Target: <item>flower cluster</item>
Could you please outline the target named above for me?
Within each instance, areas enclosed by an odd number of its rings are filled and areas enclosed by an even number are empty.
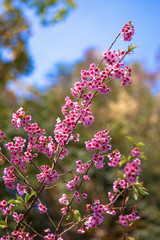
[[[94,162],[94,166],[98,169],[103,168],[105,164],[103,161],[104,160],[104,156],[102,156],[102,153],[97,154],[96,152],[95,154],[93,154],[92,162],[93,161]]]
[[[113,184],[113,190],[116,194],[117,192],[118,191],[122,189],[127,189],[129,187],[129,183],[128,183],[124,180],[116,180]]]
[[[93,215],[87,218],[84,224],[85,224],[86,228],[87,229],[91,228],[95,228],[103,222],[104,215],[103,217],[104,211],[104,207],[101,203],[100,205],[100,200],[95,200],[93,210]]]
[[[124,173],[126,174],[122,174],[123,178],[123,179],[118,178],[113,184],[113,191],[114,193],[109,192],[108,195],[110,203],[108,207],[108,204],[104,209],[108,215],[109,214],[116,215],[116,211],[114,209],[114,203],[116,198],[121,195],[122,197],[124,190],[126,190],[132,185],[129,183],[136,183],[137,181],[137,175],[140,175],[141,171],[140,167],[138,165],[142,164],[139,158],[137,158],[132,161],[131,161],[133,156],[139,156],[141,155],[139,149],[136,147],[134,147],[131,152],[130,160],[129,162],[126,158],[126,164],[124,168]],[[117,149],[110,154],[108,154],[108,155],[110,162],[108,165],[112,167],[112,166],[116,166],[120,163],[121,159],[120,156],[121,156],[119,151]],[[135,211],[134,209],[134,213],[129,214],[125,216],[120,215],[119,218],[119,222],[124,226],[128,226],[128,223],[127,218],[130,222],[132,218],[132,216],[134,221],[140,218],[135,215]]]
[[[62,214],[65,215],[67,214],[67,206],[63,207],[61,209]]]
[[[16,186],[18,194],[21,196],[24,194],[28,193],[27,192],[26,186],[23,186],[18,183],[17,184],[17,188]]]
[[[119,151],[117,150],[112,151],[109,155],[108,153],[108,157],[110,161],[108,164],[110,167],[116,167],[118,164],[119,166],[119,164],[121,160],[121,155]]]
[[[0,239],[1,240],[6,240],[13,239],[13,237],[18,240],[22,239],[25,240],[33,240],[34,238],[34,236],[31,237],[29,233],[25,232],[24,231],[24,230],[20,228],[19,230],[14,230],[12,233],[12,237],[11,234],[7,234],[7,236],[2,236]]]
[[[55,235],[52,233],[50,233],[51,231],[49,228],[45,230],[44,231],[48,234],[43,238],[46,240],[55,240]]]
[[[131,21],[128,22],[130,23],[123,25],[125,26],[121,29],[121,33],[123,37],[122,40],[127,41],[131,41],[132,37],[134,34],[135,30],[133,25]]]
[[[130,84],[131,82],[131,73],[132,69],[127,66],[126,67],[123,61],[122,63],[122,60],[127,52],[126,52],[123,50],[119,52],[117,52],[114,50],[113,52],[109,50],[110,51],[105,52],[104,55],[104,60],[105,60],[107,64],[107,68],[105,69],[107,76],[121,80],[122,80],[121,86],[125,86]]]
[[[39,182],[43,182],[45,179],[45,182],[46,184],[53,183],[53,179],[57,180],[58,179],[58,175],[56,171],[57,170],[51,170],[51,168],[47,165],[42,165],[41,168],[43,172],[40,172],[42,173],[36,175],[37,178]]]
[[[34,145],[34,148],[38,150],[38,152],[40,152],[46,154],[47,157],[50,158],[51,158],[53,153],[55,152],[56,148],[56,146],[54,142],[53,143],[53,139],[50,135],[47,139],[47,137],[43,135],[41,135],[38,140],[38,143]],[[31,138],[30,139],[31,141]]]
[[[73,135],[71,133],[75,128],[77,121],[78,120],[80,116],[80,111],[79,113],[80,107],[77,102],[72,101],[69,97],[66,97],[65,99],[66,103],[65,104],[62,108],[62,112],[65,117],[65,118],[61,123],[61,120],[59,119],[57,119],[57,123],[55,127],[54,133],[55,135],[54,137],[56,141],[61,147],[65,144],[67,144],[67,141],[71,140],[73,137]]]
[[[66,188],[71,191],[75,190],[75,189],[77,182],[81,181],[80,180],[80,177],[79,176],[75,176],[73,179],[66,184]]]
[[[135,157],[140,157],[141,155],[141,154],[138,147],[134,147],[131,152],[131,155]]]
[[[102,71],[101,73],[100,70],[93,62],[91,65],[90,63],[90,68],[87,70],[82,70],[81,73],[81,81],[83,82],[77,82],[74,84],[74,88],[71,88],[71,92],[74,97],[77,98],[79,93],[80,94],[83,90],[84,89],[91,90],[95,90],[99,92],[101,94],[107,94],[107,93],[112,90],[105,85],[103,80],[106,79],[107,79],[108,76],[106,72]],[[85,107],[86,106],[90,106],[93,95],[90,91],[88,94],[82,94],[82,99],[85,101],[82,101],[81,105]]]
[[[17,212],[13,212],[12,215],[14,219],[14,221],[18,223],[23,216],[23,214],[19,214],[19,216]]]
[[[43,204],[38,204],[38,208],[40,212],[41,213],[45,213],[47,210],[46,206],[42,205]]]
[[[16,137],[13,139],[15,142],[16,143],[12,142],[9,142],[5,144],[4,143],[4,147],[8,149],[10,153],[11,157],[11,159],[10,159],[13,164],[14,162],[14,164],[19,166],[23,171],[26,171],[26,163],[28,163],[30,159],[32,159],[33,158],[31,154],[30,153],[27,157],[27,153],[23,154],[25,145],[26,139],[24,139],[21,137]]]
[[[68,205],[68,202],[66,194],[64,194],[63,193],[62,198],[59,199],[59,202],[62,204]]]
[[[2,214],[5,215],[10,215],[11,214],[11,210],[13,206],[14,208],[14,204],[10,204],[10,205],[4,208],[3,207]]]
[[[15,174],[13,166],[8,166],[10,167],[5,168],[3,172],[3,174],[4,174],[2,178],[7,188],[13,189],[15,188],[15,184],[14,186],[16,179],[17,181],[17,178]]]
[[[16,127],[14,128],[18,129],[22,126],[24,126],[28,123],[27,122],[31,121],[31,117],[30,115],[26,115],[25,110],[24,112],[22,107],[21,107],[16,111],[17,112],[12,114],[12,118],[11,123]]]
[[[132,213],[124,216],[122,215],[119,216],[119,223],[121,223],[123,227],[124,226],[128,226],[129,225],[128,221],[131,222],[135,221],[136,220],[140,219],[140,217],[136,215],[137,214],[133,211]]]
[[[112,205],[110,206],[105,206],[104,208],[104,212],[105,210],[106,214],[112,215],[116,215],[116,211],[114,209]]]
[[[80,193],[77,191],[75,191],[74,195],[77,199],[76,200],[77,202],[81,202]],[[86,199],[87,198],[87,194],[86,193],[82,193],[81,195],[83,199]]]
[[[14,158],[14,153],[16,156],[16,160],[23,171],[27,171],[23,163],[25,162],[29,163],[29,160],[32,160],[33,158],[38,156],[38,154],[31,154],[33,148],[37,149],[38,151],[39,152],[44,153],[49,158],[51,158],[53,153],[56,153],[56,146],[51,136],[47,137],[43,134],[47,134],[46,133],[45,129],[41,129],[36,122],[34,123],[29,123],[27,122],[31,121],[31,116],[27,115],[23,109],[22,107],[17,110],[17,112],[13,114],[13,117],[11,122],[15,125],[16,129],[19,129],[22,125],[24,128],[24,130],[28,132],[28,143],[26,147],[27,151],[24,156],[21,154],[19,154],[20,162],[20,164],[18,160],[18,155],[15,154],[16,151],[17,154],[17,147],[19,147],[18,152],[23,152],[22,148],[25,146],[21,144],[22,139],[13,139],[16,141],[14,146],[13,142],[10,142],[4,146],[9,150],[13,152],[13,156]],[[24,142],[27,142],[24,138]],[[13,147],[16,147],[14,150]]]
[[[89,164],[88,163],[84,164],[83,165],[81,160],[77,160],[79,161],[76,161],[77,169],[76,167],[76,172],[79,174],[81,174],[85,172],[85,169],[86,171],[89,167]]]
[[[140,175],[141,173],[141,168],[137,165],[140,165],[141,161],[137,158],[135,160],[129,163],[129,162],[127,163],[124,169],[127,179],[128,182],[135,183],[137,180],[137,175]]]
[[[106,136],[109,132],[106,128],[104,131],[100,131],[95,134],[94,137],[91,141],[87,141],[85,142],[86,148],[89,152],[93,151],[94,150],[102,150],[100,151],[105,152],[111,149],[111,145],[109,145],[109,140],[110,142],[111,138],[110,136]]]
[[[105,157],[101,154],[109,150],[111,150],[111,145],[109,145],[109,143],[111,139],[111,137],[106,135],[110,132],[106,129],[104,131],[100,131],[95,134],[93,139],[90,140],[92,141],[87,141],[85,142],[86,148],[89,152],[94,151],[92,150],[97,150],[98,152],[94,154],[93,155],[92,161],[94,162],[94,166],[99,169],[104,167],[105,163],[103,162],[104,158]]]

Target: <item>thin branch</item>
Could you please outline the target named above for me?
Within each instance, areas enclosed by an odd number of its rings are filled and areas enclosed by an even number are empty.
[[[56,226],[52,219],[48,213],[49,212],[45,212],[45,213],[47,216],[50,222],[54,228],[55,230],[56,228]]]
[[[66,229],[61,233],[58,235],[58,237],[63,235],[63,234],[71,229],[77,225],[81,222],[85,220],[88,216],[84,217],[83,220],[82,218],[80,222],[76,222],[71,226]]]
[[[111,205],[116,202],[117,199],[121,196],[122,196],[123,191],[124,193],[124,188],[116,197],[113,201],[114,202],[110,202],[110,203],[106,205],[107,207]]]
[[[55,237],[57,235],[60,228],[65,217],[65,215],[63,215],[60,220],[56,230]],[[73,195],[68,205],[67,206],[66,212],[67,211],[68,211],[69,208],[73,201],[75,197],[75,195]],[[87,169],[84,175],[87,175],[93,163],[93,160],[90,164],[89,168]],[[77,188],[77,192],[78,191],[82,184],[84,180],[84,179],[83,177]]]
[[[115,39],[111,44],[109,48],[108,47],[108,52],[110,50],[118,38],[121,34],[120,32]],[[96,67],[99,67],[103,61],[104,58],[103,57],[99,63],[98,63]]]
[[[45,183],[44,181],[40,188],[36,195],[36,196],[30,204],[28,208],[21,219],[17,225],[14,230],[17,230],[19,227],[22,222],[23,224],[23,222],[25,218],[28,214],[32,208],[35,203],[36,202],[43,191],[45,187]]]
[[[65,181],[61,181],[63,182],[60,182],[54,185],[50,186],[46,185],[46,186],[44,190],[52,189],[53,188],[63,183],[68,183]]]
[[[109,51],[112,47],[118,38],[121,34],[120,32],[112,43],[108,50]]]
[[[43,171],[38,167],[36,163],[33,162],[35,161],[30,160],[31,164],[33,164],[38,171],[41,172]]]
[[[24,225],[28,227],[29,228],[40,237],[43,239],[45,238],[40,234],[33,228],[32,229],[31,225],[28,224],[24,221],[22,225]]]

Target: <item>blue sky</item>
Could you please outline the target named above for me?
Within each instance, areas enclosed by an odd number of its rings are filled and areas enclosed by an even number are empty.
[[[25,12],[32,25],[32,35],[29,41],[29,45],[30,53],[32,56],[34,64],[34,69],[32,74],[23,78],[24,82],[30,83],[35,85],[40,88],[46,85],[46,73],[52,69],[56,63],[62,62],[71,63],[77,62],[78,60],[83,59],[85,50],[91,47],[96,48],[102,53],[105,51],[124,25],[126,23],[130,20],[132,21],[135,27],[135,34],[132,43],[132,45],[140,46],[135,51],[134,55],[130,56],[129,62],[134,61],[139,61],[148,71],[152,71],[156,70],[158,66],[155,60],[156,53],[160,48],[160,0],[112,0],[77,0],[77,8],[71,11],[67,18],[63,21],[54,26],[44,27],[39,23],[39,19],[30,11]],[[124,43],[119,39],[114,48],[126,49],[128,44],[127,42]]]

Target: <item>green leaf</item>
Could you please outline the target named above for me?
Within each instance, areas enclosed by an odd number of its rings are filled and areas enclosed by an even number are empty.
[[[142,142],[139,142],[135,145],[138,146],[143,146],[146,145]]]
[[[31,198],[29,197],[31,196],[27,193],[24,200],[26,204],[29,200]]]
[[[146,159],[145,155],[142,154],[140,158],[144,160],[146,160]]]
[[[127,236],[129,240],[135,240],[135,238]]]
[[[74,210],[73,212],[73,216],[75,223],[76,221],[79,222],[81,221],[81,215],[79,211],[78,210]]]
[[[17,199],[18,201],[19,199],[19,203],[24,203],[24,201],[22,197],[18,195],[16,195]]]
[[[17,204],[22,202],[19,200],[12,199],[8,201],[7,204]]]
[[[133,187],[133,196],[135,200],[137,200],[139,195],[138,189],[134,186]]]
[[[18,203],[18,207],[24,207],[24,203],[20,203],[19,205]]]
[[[31,197],[37,193],[35,191],[31,191],[30,197],[31,195]]]
[[[133,50],[139,46],[134,46],[130,45],[129,44],[128,49],[129,52]]]
[[[71,218],[71,213],[69,213],[66,218],[66,219],[68,222]]]
[[[7,223],[8,215],[7,217],[6,215],[5,220],[6,225]]]
[[[119,164],[121,166],[127,162],[127,158],[124,156],[123,155],[122,159]]]
[[[135,142],[134,142],[132,137],[128,136],[125,137],[135,146],[136,145]]]
[[[149,194],[146,188],[145,188],[141,186],[137,186],[139,192],[143,195],[149,195]]]
[[[2,220],[0,222],[0,228],[7,228],[7,224],[6,221]]]
[[[5,225],[0,224],[0,228],[7,228],[7,226]]]
[[[36,194],[36,192],[35,191],[31,191],[31,194],[29,194],[27,193],[25,197],[25,200],[24,200],[26,204],[32,196]]]

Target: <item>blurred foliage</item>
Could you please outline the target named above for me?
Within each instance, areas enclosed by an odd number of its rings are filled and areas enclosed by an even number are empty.
[[[126,136],[132,136],[135,141],[140,141],[145,143],[145,147],[141,148],[147,157],[147,161],[143,161],[142,165],[143,171],[141,178],[144,182],[144,186],[149,190],[150,195],[142,197],[137,202],[139,209],[141,218],[133,227],[134,235],[136,240],[158,240],[160,233],[160,194],[159,190],[160,178],[160,167],[159,160],[160,156],[159,147],[160,123],[160,104],[159,106],[160,95],[151,95],[151,89],[154,84],[157,74],[148,74],[139,63],[132,63],[133,72],[132,79],[133,83],[129,86],[124,88],[120,87],[120,82],[115,80],[109,84],[113,91],[105,96],[98,96],[93,103],[92,110],[94,113],[95,120],[91,127],[85,128],[79,125],[76,131],[80,133],[80,142],[76,143],[70,143],[69,150],[69,155],[59,165],[58,172],[60,172],[71,169],[75,167],[75,161],[80,159],[83,161],[89,160],[91,156],[85,149],[84,142],[92,137],[97,130],[109,129],[112,140],[113,149],[119,149],[123,155],[130,153],[131,145],[127,141]],[[13,94],[7,90],[0,95],[0,100],[1,116],[0,114],[1,129],[7,133],[8,138],[12,138],[15,134],[19,134],[10,123],[10,116],[13,110],[18,108],[18,101],[24,102],[23,106],[33,117],[33,121],[37,121],[40,126],[46,128],[47,134],[53,136],[54,127],[57,117],[62,117],[61,111],[61,107],[64,103],[65,96],[70,94],[69,89],[73,83],[79,80],[80,72],[81,69],[87,69],[90,63],[97,62],[99,58],[96,52],[92,50],[86,53],[86,58],[82,61],[77,63],[72,67],[72,71],[65,71],[65,64],[58,66],[56,78],[52,80],[52,74],[50,74],[50,80],[57,84],[50,88],[43,94],[34,90],[32,92],[32,99],[16,99]],[[107,201],[107,192],[111,190],[113,181],[116,177],[115,169],[110,169],[106,164],[105,168],[101,170],[92,170],[90,174],[93,181],[86,184],[83,188],[84,192],[88,192],[88,201],[92,202],[99,197],[105,204]],[[118,224],[115,224],[116,216],[105,216],[105,221],[98,229],[87,231],[83,238],[88,239],[112,240],[121,239],[121,230]],[[45,192],[42,196],[42,200],[47,204],[53,218],[57,222],[59,218],[60,210],[60,205],[56,201],[65,190],[65,184]],[[40,220],[39,231],[43,234],[42,229],[47,228],[47,220],[44,215],[39,215],[37,224],[37,215],[36,210],[30,213],[28,221],[33,221],[33,226],[37,226]],[[1,199],[7,198],[16,193],[13,191],[6,191],[2,182]],[[65,239],[81,239],[81,236],[77,235],[73,229],[70,233],[66,233]],[[34,175],[38,173],[31,167],[30,171],[33,173],[29,180],[37,186]],[[47,163],[47,159],[41,155],[37,164]],[[24,138],[25,132],[19,132]],[[2,165],[1,167],[0,176],[2,176]],[[1,164],[5,164],[2,160]]]
[[[0,72],[1,70],[0,81],[1,85],[5,85],[6,82],[10,80],[16,80],[19,75],[28,73],[31,71],[32,67],[30,57],[27,51],[27,45],[26,41],[29,36],[29,26],[27,22],[23,17],[22,12],[18,9],[14,8],[10,8],[2,14],[0,16]]]
[[[31,73],[33,66],[32,59],[29,53],[28,46],[28,41],[31,34],[32,29],[31,22],[26,16],[26,12],[29,10],[35,12],[43,25],[47,25],[56,23],[65,18],[69,12],[72,8],[76,7],[75,0],[47,0],[43,1],[39,0],[3,0],[0,4],[0,73],[1,71],[0,79],[0,84],[5,86],[6,82],[12,80],[16,81],[20,75]]]

